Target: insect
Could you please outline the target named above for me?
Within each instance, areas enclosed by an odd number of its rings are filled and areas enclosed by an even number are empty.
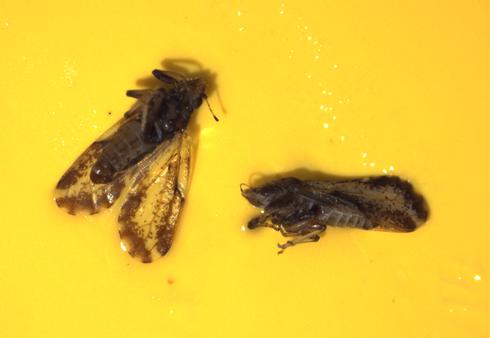
[[[145,263],[151,262],[167,253],[171,246],[178,217],[186,196],[190,167],[191,140],[186,130],[193,112],[206,100],[205,83],[199,78],[187,77],[178,73],[160,70],[153,70],[152,75],[162,82],[161,87],[154,89],[128,90],[127,95],[138,100],[123,117],[85,150],[59,180],[55,190],[55,200],[58,206],[64,208],[71,214],[86,212],[90,214],[98,213],[102,209],[111,207],[119,197],[124,196],[118,220],[122,247],[132,256]]]
[[[316,242],[328,226],[360,228],[365,230],[376,229],[401,232],[411,232],[428,219],[428,212],[427,206],[423,197],[415,192],[411,184],[395,176],[381,176],[337,181],[323,180],[302,180],[292,177],[282,178],[260,186],[241,188],[242,194],[251,204],[263,210],[261,215],[251,219],[248,223],[248,228],[269,227],[292,239],[282,244],[278,244],[280,254],[287,248],[301,243]]]

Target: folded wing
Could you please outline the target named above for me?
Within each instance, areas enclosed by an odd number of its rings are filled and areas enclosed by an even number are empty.
[[[107,144],[110,137],[123,125],[137,118],[140,114],[139,106],[134,106],[138,109],[131,109],[131,115],[122,118],[87,148],[75,161],[60,179],[55,188],[55,200],[58,206],[64,208],[71,214],[76,214],[84,211],[93,214],[98,213],[101,209],[110,207],[117,200],[127,183],[128,175],[121,175],[111,182],[106,184],[96,184],[91,181],[90,174],[92,168],[103,152]]]
[[[123,246],[129,254],[145,263],[151,262],[167,253],[171,246],[175,230],[175,226],[185,199],[185,193],[188,182],[190,159],[190,137],[185,133],[178,133],[170,140],[161,144],[155,151],[142,161],[138,168],[138,172],[133,175],[132,183],[129,189],[127,197],[122,205],[119,220],[119,231]]]
[[[319,199],[322,195],[329,196],[333,196],[346,203],[356,206],[362,213],[373,225],[375,229],[393,231],[408,232],[413,231],[420,225],[426,221],[428,216],[428,210],[427,205],[423,197],[415,192],[410,183],[395,176],[382,176],[378,177],[374,177],[335,182],[323,181],[306,181],[312,187],[312,191],[317,194]]]

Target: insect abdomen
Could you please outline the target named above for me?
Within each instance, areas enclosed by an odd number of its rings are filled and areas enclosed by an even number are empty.
[[[364,215],[347,211],[343,211],[331,209],[322,215],[321,219],[324,223],[326,225],[341,227],[348,227],[365,229],[369,229],[373,228],[373,225]]]
[[[91,180],[95,183],[107,183],[113,180],[117,173],[122,172],[142,159],[145,155],[154,150],[157,144],[145,142],[142,137],[141,129],[141,125],[139,121],[135,120],[125,124],[109,139],[104,142],[108,142],[104,150],[99,159],[92,169],[91,174]]]

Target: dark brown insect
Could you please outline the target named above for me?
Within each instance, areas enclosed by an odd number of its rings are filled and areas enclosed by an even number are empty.
[[[58,206],[65,208],[72,215],[83,211],[94,214],[113,205],[120,196],[125,195],[119,217],[119,232],[123,247],[133,256],[145,263],[151,262],[167,253],[171,246],[176,223],[184,201],[189,174],[191,140],[186,130],[192,114],[202,103],[206,96],[204,82],[198,78],[188,78],[176,73],[154,69],[153,75],[164,84],[158,89],[128,90],[126,95],[138,99],[132,108],[112,127],[88,147],[59,180],[55,190],[55,199]]]
[[[288,247],[307,242],[317,242],[327,226],[350,227],[364,229],[377,229],[402,232],[411,232],[428,219],[428,212],[427,206],[423,197],[415,192],[411,184],[395,176],[382,176],[338,181],[328,181],[302,180],[292,177],[279,179],[258,187],[242,189],[242,195],[253,205],[262,209],[262,214],[249,221],[248,228],[269,227],[281,232],[283,236],[295,237],[283,244],[278,244],[281,253]]]

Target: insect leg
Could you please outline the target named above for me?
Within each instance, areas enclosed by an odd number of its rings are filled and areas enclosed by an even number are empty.
[[[153,90],[148,90],[148,94],[145,94],[140,97],[136,97],[139,99],[138,100],[131,109],[124,114],[124,117],[127,119],[135,117],[143,111],[143,113],[146,109],[145,108],[148,102],[148,98],[152,96]],[[127,95],[131,97],[135,97],[141,93],[142,93],[146,90],[131,90],[126,93],[128,94]],[[138,92],[138,94],[137,94],[129,93],[128,92]]]
[[[320,229],[320,227],[324,227],[324,226],[312,224],[314,225],[312,225],[311,220],[306,220],[296,224],[287,226],[281,225],[276,230],[280,231],[283,236],[285,237],[300,236],[305,235],[312,232],[312,231]]]
[[[281,250],[278,251],[278,254],[282,254],[286,248],[299,244],[303,243],[314,242],[318,241],[320,238],[320,236],[318,236],[326,230],[326,226],[322,225],[311,225],[308,232],[303,235],[297,237],[282,244],[278,244],[278,246]]]
[[[277,231],[280,231],[280,226],[274,223],[270,220],[270,215],[266,214],[263,214],[252,219],[248,222],[247,227],[250,229],[254,229],[260,227],[268,227],[272,228]]]
[[[143,90],[127,90],[126,93],[127,96],[130,97],[138,99],[143,97],[146,95],[150,94],[153,90],[149,89],[145,89]]]
[[[300,235],[302,235],[300,232],[292,230],[287,230],[285,226],[284,225],[280,225],[278,228],[282,236],[287,237],[292,237]],[[305,223],[300,223],[303,224]]]

